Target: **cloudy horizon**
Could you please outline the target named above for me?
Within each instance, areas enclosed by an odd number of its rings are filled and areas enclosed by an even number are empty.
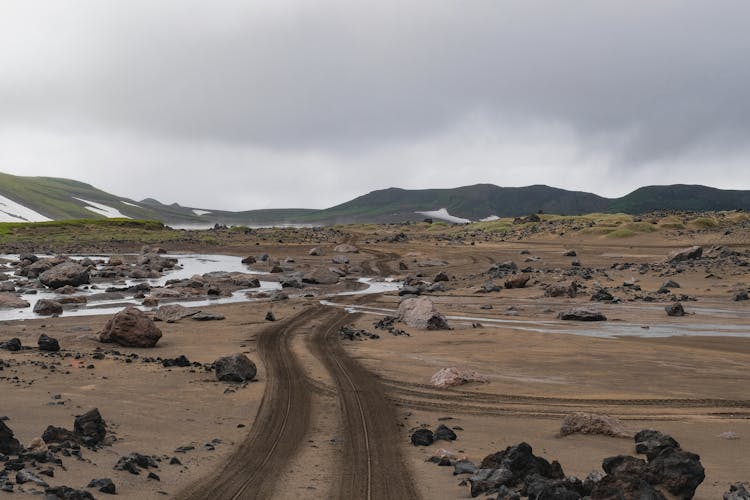
[[[644,185],[681,183],[750,190],[750,32],[746,28],[750,4],[739,0],[598,2],[592,1],[384,1],[365,7],[346,1],[200,1],[5,0],[0,21],[0,171],[17,175],[70,177],[123,197],[226,210],[296,207],[325,208],[384,187],[423,189],[489,183],[506,186],[541,184],[617,197]]]

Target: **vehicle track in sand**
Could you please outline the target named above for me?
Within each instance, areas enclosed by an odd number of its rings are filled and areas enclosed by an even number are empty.
[[[336,465],[337,478],[333,489],[336,499],[419,498],[400,452],[402,431],[398,426],[393,402],[387,397],[379,379],[347,354],[340,344],[338,329],[352,319],[347,312],[315,304],[286,322],[273,325],[259,333],[257,339],[258,353],[266,368],[267,385],[259,411],[250,432],[234,453],[213,474],[194,483],[179,494],[177,498],[195,500],[210,498],[241,499],[273,498],[280,472],[288,466],[296,455],[310,430],[312,418],[312,400],[322,392],[339,398],[341,402],[341,430],[344,448],[342,463]],[[334,387],[321,388],[309,378],[291,348],[291,338],[298,333],[307,334],[307,345],[331,375]]]
[[[280,322],[260,332],[257,337],[257,348],[266,370],[267,386],[255,422],[246,438],[229,458],[210,479],[204,478],[187,487],[176,497],[187,500],[271,498],[279,473],[296,453],[309,427],[311,416],[311,392],[302,366],[291,353],[290,340],[295,331],[325,315],[327,309],[321,305],[307,309],[286,322]]]
[[[329,328],[317,329],[309,339],[310,348],[330,372],[340,398],[343,411],[344,448],[343,466],[339,468],[341,475],[335,497],[342,500],[394,498],[415,499],[419,497],[400,451],[400,439],[401,433],[393,406],[377,378],[349,355],[341,345],[338,335],[339,327],[353,319],[349,314],[339,310],[333,310]]]

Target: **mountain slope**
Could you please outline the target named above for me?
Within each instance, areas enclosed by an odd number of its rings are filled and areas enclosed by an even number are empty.
[[[591,193],[567,190],[541,185],[521,187],[500,187],[490,184],[480,184],[450,189],[409,190],[393,188],[374,191],[342,204],[323,210],[292,208],[235,212],[206,209],[199,210],[174,204],[166,205],[154,199],[146,199],[139,202],[113,195],[81,182],[67,179],[44,177],[21,177],[0,173],[0,221],[31,221],[115,217],[156,220],[172,225],[211,225],[218,223],[230,225],[317,224],[364,222],[396,222],[421,219],[426,216],[417,213],[446,209],[453,216],[476,221],[489,216],[512,217],[539,212],[573,215],[597,212],[621,212],[633,214],[662,209],[683,210],[717,210],[750,209],[750,191],[726,190],[694,185],[649,186],[638,189],[621,198],[609,199]]]
[[[550,213],[580,214],[606,210],[610,200],[590,193],[570,191],[542,185],[506,188],[488,184],[477,185],[448,189],[407,190],[392,188],[372,192],[345,203],[322,211],[326,218],[334,220],[345,219],[386,221],[418,218],[417,211],[425,211],[446,208],[452,215],[472,220],[476,220],[493,215],[504,217],[533,213],[540,210]]]

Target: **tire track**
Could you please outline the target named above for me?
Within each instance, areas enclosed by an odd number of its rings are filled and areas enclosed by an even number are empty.
[[[328,328],[316,330],[310,339],[310,347],[332,375],[342,403],[344,428],[344,451],[342,475],[336,497],[342,500],[357,499],[419,499],[400,451],[401,430],[398,426],[394,408],[376,377],[346,353],[338,338],[338,327],[354,318],[341,310],[332,310]]]
[[[298,360],[290,353],[290,339],[296,330],[324,315],[327,310],[322,305],[307,309],[291,319],[285,324],[281,322],[259,333],[257,344],[258,352],[266,368],[267,385],[257,416],[249,434],[237,449],[208,481],[205,477],[187,488],[176,496],[184,500],[225,499],[264,499],[272,496],[279,472],[294,457],[310,425],[311,409],[311,392],[303,369]]]

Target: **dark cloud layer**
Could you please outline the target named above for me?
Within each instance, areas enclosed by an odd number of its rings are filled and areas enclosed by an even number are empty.
[[[550,183],[611,194],[645,183],[694,182],[750,186],[750,174],[737,170],[750,156],[750,63],[749,3],[740,0],[631,2],[496,0],[380,2],[322,1],[143,1],[71,0],[67,2],[11,0],[4,2],[0,25],[0,170],[78,177],[128,196],[149,195],[200,205],[205,170],[264,188],[254,196],[215,179],[207,184],[226,191],[227,208],[291,205],[268,193],[283,193],[302,205],[326,205],[384,186],[425,187],[487,182],[509,185]],[[113,186],[112,170],[148,174],[160,183],[149,191],[125,174]]]

